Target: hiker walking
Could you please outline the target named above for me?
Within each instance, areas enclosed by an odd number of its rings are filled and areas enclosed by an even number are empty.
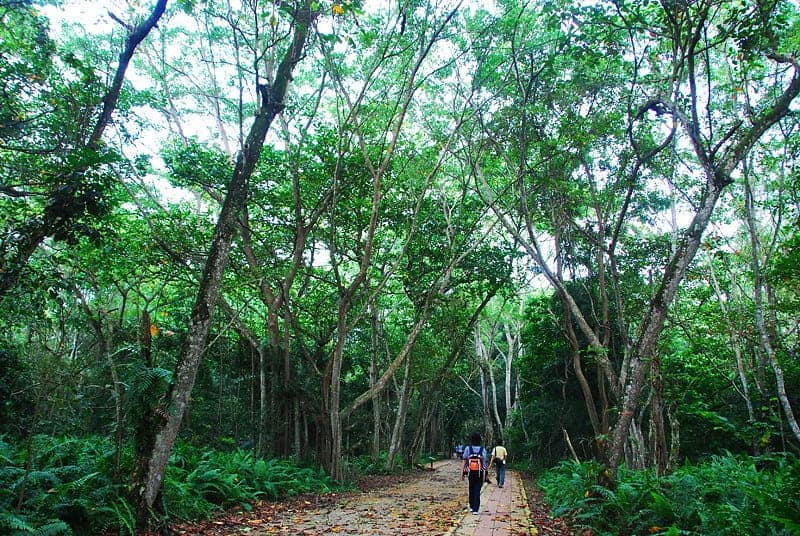
[[[507,449],[503,446],[501,441],[498,445],[493,448],[491,454],[491,460],[489,464],[490,469],[492,465],[496,465],[497,475],[497,484],[499,488],[503,488],[505,480],[505,472],[508,454]]]
[[[470,509],[473,514],[478,514],[480,507],[480,495],[486,474],[487,462],[487,455],[486,450],[481,444],[481,435],[475,432],[471,437],[470,445],[464,449],[463,458],[464,462],[462,470],[462,480],[466,477],[468,478],[469,500],[469,505]]]

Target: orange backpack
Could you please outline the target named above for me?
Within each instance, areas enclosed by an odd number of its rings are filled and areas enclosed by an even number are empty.
[[[468,458],[468,468],[470,472],[477,472],[482,471],[483,467],[483,462],[481,454],[482,447],[478,447],[478,454],[474,453],[472,445],[471,447],[470,445],[469,450],[470,454]]]

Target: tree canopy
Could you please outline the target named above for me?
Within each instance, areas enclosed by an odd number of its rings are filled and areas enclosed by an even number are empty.
[[[16,446],[42,435],[114,438],[108,477],[131,482],[121,496],[141,527],[163,512],[165,475],[180,444],[248,450],[255,459],[283,458],[324,469],[333,480],[345,481],[365,458],[388,469],[451,449],[478,430],[489,444],[500,440],[527,465],[549,467],[566,458],[597,460],[599,483],[613,491],[621,468],[673,473],[683,462],[729,451],[753,456],[800,449],[798,338],[798,120],[800,13],[795,2],[692,1],[526,2],[499,0],[490,5],[453,0],[148,1],[117,4],[0,0],[0,318],[4,329],[0,345],[0,438]],[[17,490],[17,512],[25,502],[25,486]],[[81,8],[84,21],[67,16]]]

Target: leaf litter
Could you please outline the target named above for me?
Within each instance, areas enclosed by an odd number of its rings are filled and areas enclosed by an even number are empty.
[[[358,483],[358,491],[305,495],[278,502],[261,501],[250,508],[233,508],[207,521],[173,524],[170,528],[172,534],[183,535],[223,536],[243,535],[256,536],[284,535],[315,536],[334,534],[345,536],[402,535],[443,535],[451,533],[465,514],[467,497],[466,485],[460,478],[460,463],[456,460],[443,460],[433,468],[400,475],[367,477]],[[531,480],[526,477],[525,482],[531,515],[531,524],[538,528],[538,535],[569,536],[574,534],[566,520],[550,517],[549,509]],[[530,533],[514,531],[513,536]]]

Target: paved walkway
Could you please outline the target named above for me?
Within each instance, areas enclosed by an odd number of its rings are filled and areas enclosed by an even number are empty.
[[[470,513],[468,507],[459,522],[448,534],[454,536],[536,536],[538,532],[535,526],[531,524],[527,498],[521,479],[515,471],[507,471],[504,488],[499,488],[496,484],[496,474],[492,471],[492,483],[485,484],[482,490],[480,514],[476,516]]]

